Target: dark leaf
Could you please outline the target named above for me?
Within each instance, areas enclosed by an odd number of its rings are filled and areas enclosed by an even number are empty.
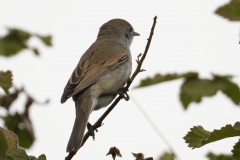
[[[233,158],[237,159],[235,160],[240,160],[240,138],[238,141],[233,147],[232,154],[233,152]]]
[[[161,156],[159,159],[160,160],[174,160],[174,155],[171,153],[166,152],[162,155]]]
[[[31,36],[31,34],[25,31],[24,31],[17,29],[8,29],[8,31],[9,33],[5,36],[1,38],[0,39],[0,55],[7,56],[7,57],[12,56],[16,54],[22,50],[28,48],[26,43],[27,41]]]
[[[231,21],[239,21],[240,19],[240,0],[231,0],[230,3],[227,4],[218,8],[215,12],[217,14],[220,16],[221,16]]]
[[[32,48],[33,51],[35,55],[39,56],[39,52],[37,48]]]
[[[20,92],[21,91],[16,89],[13,93],[5,95],[2,97],[0,97],[2,102],[1,101],[0,105],[4,107],[8,110],[12,103],[18,98],[18,95]]]
[[[234,83],[230,81],[231,77],[226,77],[217,75],[213,75],[215,79],[220,80],[221,82],[224,86],[225,87],[221,89],[223,93],[227,95],[236,105],[239,105],[240,101],[240,89],[237,84]]]
[[[36,34],[36,35],[44,44],[48,46],[52,46],[52,42],[50,41],[52,41],[52,37],[50,36],[43,36]]]
[[[23,114],[24,115],[21,115],[17,113],[13,114],[15,115],[9,115],[5,117],[4,118],[5,126],[10,130],[17,134],[17,135],[19,139],[19,144],[21,147],[28,148],[32,145],[35,138],[32,124],[29,118]]]
[[[237,160],[235,159],[230,155],[227,155],[223,154],[217,155],[210,152],[205,156],[209,158],[209,160]]]
[[[1,127],[0,128],[0,149],[1,147],[0,152],[0,160],[2,160],[5,156],[6,152],[8,148],[8,141],[6,137],[5,133]]]
[[[236,136],[240,136],[240,130],[233,127],[231,126],[233,125],[225,125],[227,126],[223,127],[219,130],[215,130],[212,132],[210,132],[204,129],[203,128],[202,126],[198,126],[193,128],[191,128],[191,131],[187,133],[187,134],[184,138],[185,142],[188,143],[188,147],[192,148],[194,148],[192,149],[201,147],[206,144],[217,141],[222,139]]]
[[[196,79],[186,79],[186,81],[182,84],[180,92],[180,99],[184,107],[184,109],[188,109],[187,108],[191,102],[195,102],[197,103],[201,102],[203,96],[204,97],[209,97],[214,95],[218,92],[217,91],[224,88],[224,84],[216,80],[212,80],[202,79],[194,78]]]
[[[44,44],[48,46],[52,46],[51,40],[51,36],[43,36],[36,34],[32,34],[28,32],[19,29],[15,29],[11,28],[13,29],[8,29],[8,33],[6,36],[2,37],[0,37],[0,55],[8,57],[15,55],[21,51],[25,49],[28,49],[33,50],[34,54],[39,55],[39,52],[37,48],[32,48],[29,46],[28,45],[28,40],[33,36],[37,36]]]
[[[153,78],[149,78],[149,77],[145,79],[141,80],[140,84],[136,87],[134,88],[137,88],[149,86],[160,83],[173,80],[181,78],[194,78],[198,76],[198,73],[194,72],[187,72],[189,73],[181,74],[165,74],[167,75],[156,74]]]
[[[7,94],[9,89],[10,88],[12,87],[12,72],[10,71],[5,71],[7,72],[0,71],[0,87],[3,88],[3,89]]]

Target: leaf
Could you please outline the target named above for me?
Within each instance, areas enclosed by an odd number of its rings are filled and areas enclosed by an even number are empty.
[[[233,147],[232,154],[233,152],[233,158],[234,158],[238,160],[240,160],[240,138],[238,141]]]
[[[227,155],[223,154],[217,155],[210,152],[205,156],[209,158],[209,160],[237,160],[235,159],[230,155]]]
[[[21,115],[17,113],[13,114],[15,115],[8,115],[5,117],[3,119],[5,123],[5,126],[10,130],[17,134],[17,135],[19,139],[19,145],[22,147],[26,148],[30,148],[30,147],[33,143],[35,139],[34,133],[31,121],[30,120],[25,114]]]
[[[7,142],[8,146],[9,147],[7,148],[12,150],[17,148],[18,146],[18,138],[16,134],[11,131],[5,129],[0,127],[1,131],[3,132],[6,137]]]
[[[188,73],[180,74],[167,74],[165,75],[157,74],[152,78],[148,78],[141,80],[140,84],[136,87],[135,88],[145,87],[164,82],[174,80],[181,78],[185,79],[182,85],[181,86],[180,93],[179,97],[184,109],[187,109],[190,103],[194,102],[198,103],[201,102],[203,97],[209,97],[213,96],[219,91],[221,91],[228,97],[234,102],[232,103],[239,105],[240,103],[240,89],[237,84],[233,83],[231,80],[232,76],[228,75],[222,76],[214,74],[212,74],[213,78],[211,79],[202,79],[198,78],[198,73],[194,72],[186,72]]]
[[[186,79],[186,80],[182,85],[180,91],[180,99],[185,110],[187,108],[191,102],[197,102],[197,103],[201,102],[203,96],[208,97],[215,95],[217,92],[219,90],[224,88],[224,84],[220,83],[220,82],[215,80],[201,79],[196,78],[194,79]]]
[[[145,79],[141,80],[140,84],[134,88],[137,88],[149,86],[160,83],[168,81],[175,80],[181,78],[190,78],[197,77],[198,75],[198,73],[194,72],[187,72],[189,73],[181,74],[165,74],[167,75],[156,74],[153,78],[149,78],[149,77]]]
[[[46,156],[43,154],[38,157],[38,159],[33,156],[28,156],[25,151],[24,149],[20,148],[18,142],[18,138],[16,134],[11,131],[0,127],[0,160],[20,160],[46,160]]]
[[[8,148],[8,142],[5,134],[2,128],[0,126],[0,149],[1,147],[0,154],[0,160],[2,160],[5,156],[5,154]]]
[[[211,132],[204,130],[202,126],[194,126],[194,128],[189,129],[192,131],[188,132],[188,133],[184,138],[185,142],[189,144],[188,147],[192,148],[195,149],[193,148],[198,148],[204,145],[203,141],[208,141],[206,140],[210,137],[211,133]]]
[[[231,99],[235,104],[239,105],[240,101],[240,90],[237,84],[234,83],[229,80],[233,77],[229,75],[223,76],[212,74],[213,75],[213,79],[212,80],[206,79],[197,79],[199,78],[186,79],[184,83],[182,84],[180,94],[180,99],[184,107],[184,109],[188,109],[187,108],[191,102],[195,102],[197,103],[201,102],[203,96],[204,97],[209,97],[214,95],[218,92],[216,91],[221,91]]]
[[[174,155],[171,153],[166,152],[164,153],[163,153],[159,159],[160,160],[174,160]]]
[[[235,128],[231,126],[233,125],[225,125],[227,126],[223,127],[219,130],[215,130],[212,132],[210,132],[206,130],[201,126],[198,126],[190,129],[191,131],[187,133],[187,135],[182,139],[184,139],[187,144],[188,142],[188,147],[192,148],[194,148],[192,149],[201,147],[206,144],[217,141],[222,139],[236,136],[240,136],[240,130]]]
[[[28,48],[26,43],[27,41],[31,36],[31,34],[25,31],[17,29],[13,29],[9,28],[8,31],[9,33],[5,36],[1,38],[0,39],[0,55],[7,56],[7,57],[12,56],[16,54],[22,50]]]
[[[53,38],[50,36],[42,36],[38,34],[33,34],[26,31],[14,28],[9,28],[8,30],[8,34],[2,37],[0,37],[0,55],[8,57],[13,56],[17,54],[21,51],[25,49],[28,49],[33,50],[34,54],[39,55],[39,52],[37,48],[32,48],[28,45],[28,41],[32,36],[36,36],[47,46],[52,46],[51,39]]]
[[[48,46],[52,46],[52,42],[50,41],[52,41],[52,37],[48,35],[49,36],[43,36],[36,34],[35,34],[44,44]]]
[[[38,49],[36,48],[32,48],[33,51],[35,55],[39,56],[40,55]]]
[[[29,156],[29,160],[46,160],[46,156],[43,154],[41,155],[37,158],[34,156]]]
[[[240,0],[231,0],[230,3],[227,4],[218,8],[215,12],[217,14],[220,16],[221,16],[231,21],[239,21],[240,19]]]
[[[233,77],[229,75],[225,76],[222,76],[214,74],[212,74],[214,78],[214,80],[219,81],[217,82],[223,83],[221,84],[225,86],[220,90],[232,100],[234,104],[239,105],[240,103],[240,89],[237,84],[234,83],[230,81],[232,78]]]
[[[17,159],[25,160],[29,160],[29,159],[28,155],[27,155],[25,150],[21,148],[17,148],[13,150],[9,149],[7,150],[4,160],[16,160],[14,159],[19,160]]]
[[[1,100],[0,105],[7,109],[8,110],[13,102],[17,99],[20,92],[20,90],[14,89],[16,90],[12,93],[5,95],[1,97],[0,98]]]
[[[5,71],[7,72],[0,71],[0,87],[4,89],[3,90],[7,93],[9,93],[9,91],[8,91],[12,86],[12,72],[10,71]]]
[[[47,160],[46,156],[43,154],[39,156],[38,159],[39,160]]]

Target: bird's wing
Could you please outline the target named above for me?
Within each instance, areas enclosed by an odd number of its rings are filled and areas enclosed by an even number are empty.
[[[72,74],[65,88],[64,87],[64,92],[61,99],[61,103],[64,103],[69,97],[73,96],[92,84],[96,82],[101,77],[121,64],[125,62],[128,58],[129,52],[131,51],[121,48],[121,46],[109,46],[108,48],[104,47],[105,49],[101,50],[91,51],[91,46],[89,49],[83,56],[75,69]],[[105,56],[102,56],[104,51],[105,52]],[[91,55],[89,56],[84,56],[86,54]],[[114,52],[118,51],[118,53],[114,53]],[[86,53],[88,52],[92,54],[90,54]],[[118,49],[115,48],[118,47]]]

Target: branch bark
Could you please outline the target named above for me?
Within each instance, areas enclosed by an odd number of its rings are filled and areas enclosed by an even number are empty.
[[[149,39],[148,37],[147,42],[143,55],[140,53],[138,56],[137,60],[136,60],[138,65],[135,71],[132,75],[131,78],[128,79],[127,84],[125,88],[126,92],[128,90],[131,84],[140,71],[141,72],[145,70],[141,69],[143,62],[147,54],[153,36],[157,18],[156,15],[153,19],[154,21],[150,32]],[[92,127],[93,130],[97,130],[97,128],[101,127],[103,121],[106,117],[118,103],[123,97],[119,95],[111,105],[104,113],[95,123]],[[73,156],[78,152],[76,151],[71,151],[65,159],[66,160],[71,160]],[[91,134],[90,131],[87,131],[87,132],[84,136],[82,144],[82,147]],[[139,60],[140,56],[142,58]]]

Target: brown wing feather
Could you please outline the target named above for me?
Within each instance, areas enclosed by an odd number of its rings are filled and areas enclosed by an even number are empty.
[[[102,46],[97,49],[92,48],[93,45],[87,50],[80,60],[77,66],[73,72],[67,84],[64,89],[64,92],[61,99],[61,103],[64,103],[67,99],[83,90],[84,89],[94,83],[101,77],[108,72],[116,68],[117,66],[126,61],[130,52],[128,49],[124,48],[121,44],[117,45],[115,44],[113,45],[114,42],[106,42],[103,43],[95,41],[95,46],[97,42],[99,46]],[[121,52],[118,53],[114,53],[116,50]],[[105,52],[104,56],[101,55]],[[117,50],[116,47],[120,47]]]
[[[81,78],[84,74],[85,73],[89,63],[88,59],[87,61],[83,61],[84,62],[80,63],[81,61],[79,62],[81,65],[78,64],[74,71],[73,72],[71,76],[64,89],[64,92],[61,98],[61,103],[67,102],[66,101],[67,99],[71,97],[71,95],[78,84],[80,82]]]
[[[71,96],[75,95],[76,94],[84,89],[90,85],[96,82],[100,77],[104,75],[108,72],[114,69],[119,65],[127,60],[126,56],[128,56],[125,54],[119,54],[114,57],[109,59],[108,61],[103,64],[100,63],[91,65],[87,71],[85,73],[82,78],[80,82],[74,90]],[[123,59],[124,56],[124,61],[119,61]]]

